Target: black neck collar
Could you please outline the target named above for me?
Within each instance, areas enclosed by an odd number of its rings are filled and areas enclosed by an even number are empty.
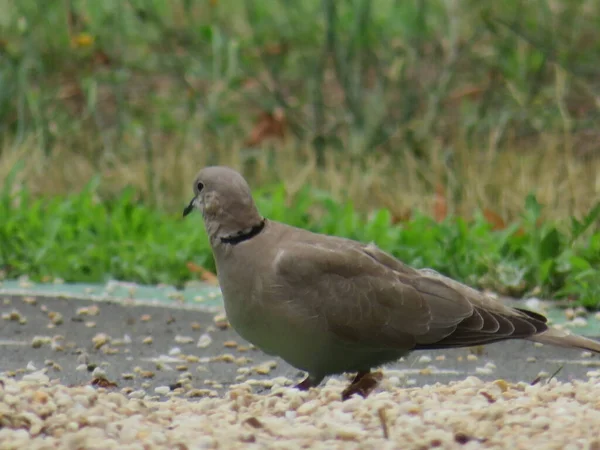
[[[266,220],[262,219],[260,223],[254,226],[248,230],[241,231],[236,234],[225,237],[221,237],[220,239],[222,243],[234,245],[252,238],[259,234],[264,228],[266,224]]]

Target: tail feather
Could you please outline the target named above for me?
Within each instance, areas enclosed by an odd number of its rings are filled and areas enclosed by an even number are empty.
[[[546,344],[570,348],[577,348],[594,352],[600,353],[600,342],[574,334],[571,334],[567,331],[558,330],[550,327],[549,329],[539,334],[529,337],[529,340]]]

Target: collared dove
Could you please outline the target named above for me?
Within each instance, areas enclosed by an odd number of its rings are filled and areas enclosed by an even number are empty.
[[[226,167],[207,167],[199,172],[193,184],[194,197],[184,211],[184,218],[196,207],[202,214],[214,256],[228,320],[241,336],[268,354],[279,356],[291,365],[308,373],[307,377],[295,387],[302,389],[316,387],[326,376],[348,372],[359,373],[342,395],[344,399],[355,393],[367,395],[361,383],[373,368],[398,359],[414,350],[466,347],[519,338],[556,345],[600,352],[600,342],[549,328],[541,314],[508,306],[480,292],[429,269],[415,270],[373,245],[342,238],[315,233],[264,218],[259,214],[247,182],[238,172]]]

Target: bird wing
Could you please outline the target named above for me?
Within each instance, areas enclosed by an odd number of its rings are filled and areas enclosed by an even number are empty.
[[[468,287],[430,270],[414,270],[371,244],[367,246],[344,239],[316,235],[313,240],[290,240],[281,246],[274,268],[277,283],[285,293],[294,293],[292,301],[299,302],[313,314],[323,320],[329,331],[341,339],[361,346],[377,348],[440,348],[470,346],[516,337],[528,337],[545,329],[543,316],[510,308]]]

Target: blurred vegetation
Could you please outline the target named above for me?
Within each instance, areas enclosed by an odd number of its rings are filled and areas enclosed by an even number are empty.
[[[351,185],[342,200],[353,198],[357,207],[386,206],[399,215],[418,206],[429,207],[434,192],[443,190],[452,213],[468,214],[478,207],[489,207],[508,220],[520,216],[523,197],[534,190],[551,215],[585,214],[600,195],[600,132],[597,127],[600,102],[600,3],[593,1],[512,0],[498,3],[490,0],[308,0],[303,2],[196,0],[18,1],[0,0],[0,131],[4,138],[0,147],[0,175],[7,175],[18,158],[29,162],[22,176],[33,193],[62,193],[82,188],[94,173],[101,173],[114,193],[130,184],[159,206],[174,207],[184,193],[183,183],[202,165],[220,162],[243,168],[254,182],[284,181],[302,172],[295,185],[310,181],[329,191],[341,191],[334,183]],[[369,178],[339,182],[367,172]],[[52,178],[39,176],[46,169],[53,169]]]
[[[0,265],[9,274],[56,275],[69,279],[99,280],[111,276],[146,282],[179,282],[189,277],[185,260],[211,267],[209,251],[194,225],[178,223],[172,216],[189,197],[191,179],[202,165],[221,163],[243,170],[253,186],[277,186],[284,198],[262,197],[263,214],[317,230],[376,242],[409,262],[432,267],[473,284],[524,293],[541,289],[544,294],[569,295],[587,304],[600,297],[598,219],[600,192],[600,4],[596,1],[505,0],[308,0],[299,2],[243,0],[151,0],[62,1],[0,0],[0,178],[8,180],[2,198]],[[325,202],[329,214],[313,216],[308,211]]]
[[[600,302],[600,230],[590,232],[600,219],[600,203],[581,221],[573,220],[568,228],[562,229],[548,222],[540,224],[541,206],[532,196],[527,198],[523,217],[511,226],[498,230],[480,213],[470,221],[460,218],[449,218],[439,221],[419,213],[403,224],[395,224],[388,209],[376,209],[368,215],[358,213],[353,204],[334,201],[328,193],[305,187],[291,197],[280,184],[256,192],[257,206],[266,217],[312,230],[374,243],[411,265],[432,268],[468,284],[513,296],[534,295],[565,298],[588,307],[597,307]],[[99,202],[97,194],[99,179],[95,179],[80,193],[46,199],[33,199],[27,189],[12,190],[13,177],[9,177],[1,191],[0,204],[0,277],[15,278],[24,274],[35,280],[49,280],[56,277],[69,281],[103,282],[112,279],[128,280],[147,284],[166,283],[179,285],[215,268],[207,236],[202,230],[200,216],[194,216],[182,221],[181,214],[168,214],[142,203],[132,188],[110,201]]]

